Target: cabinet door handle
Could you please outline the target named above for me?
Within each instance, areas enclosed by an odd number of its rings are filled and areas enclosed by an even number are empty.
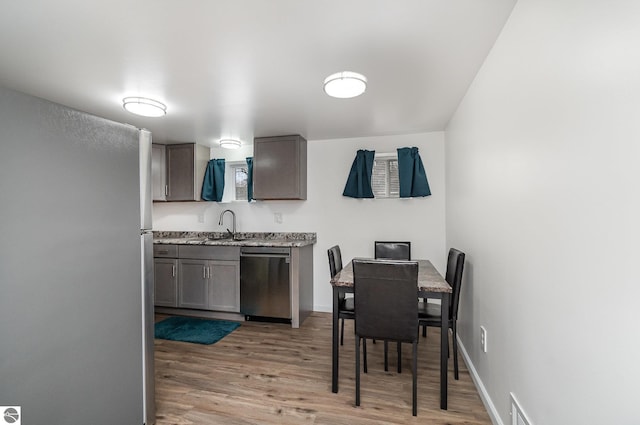
[[[168,185],[165,185],[164,189],[164,193],[166,197],[168,194]]]
[[[176,266],[174,265],[172,265],[172,277],[175,277],[176,275]]]
[[[207,277],[206,275],[207,271],[207,267],[203,266],[203,279],[206,279]]]
[[[210,278],[211,276],[210,271],[210,267],[207,267],[207,278]]]

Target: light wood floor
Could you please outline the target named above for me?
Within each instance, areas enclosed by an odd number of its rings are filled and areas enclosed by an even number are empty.
[[[345,345],[340,347],[340,368],[339,393],[331,393],[331,313],[313,313],[298,330],[283,324],[248,322],[214,345],[202,345],[155,339],[157,424],[243,424],[339,424],[492,424],[461,358],[460,381],[453,380],[453,360],[450,361],[448,411],[439,410],[439,329],[429,327],[429,338],[419,340],[418,417],[411,416],[411,352],[409,344],[403,347],[403,372],[397,375],[395,349],[390,345],[389,372],[384,372],[382,345],[368,343],[369,373],[361,375],[361,407],[355,407],[353,321],[347,320],[345,328]]]

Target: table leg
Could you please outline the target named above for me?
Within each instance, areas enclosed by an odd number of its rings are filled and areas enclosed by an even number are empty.
[[[447,389],[448,367],[448,327],[449,303],[450,293],[443,293],[441,301],[441,350],[440,373],[440,385],[441,409],[447,410]]]
[[[333,303],[332,326],[332,393],[338,393],[338,365],[339,357],[338,353],[339,335],[339,288],[334,286],[333,289]]]

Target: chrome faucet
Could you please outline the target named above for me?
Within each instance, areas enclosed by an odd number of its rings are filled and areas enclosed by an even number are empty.
[[[228,209],[226,209],[221,212],[219,219],[219,225],[223,225],[223,222],[224,214],[228,212],[231,213],[232,217],[232,230],[231,232],[228,228],[226,229],[229,234],[231,238],[235,238],[236,230],[236,218],[235,214],[232,210]]]

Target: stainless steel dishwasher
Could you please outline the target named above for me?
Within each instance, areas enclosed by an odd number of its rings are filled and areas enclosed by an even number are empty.
[[[291,318],[290,275],[290,248],[268,247],[242,247],[240,255],[240,298],[241,312],[247,320],[272,320],[290,322]]]

